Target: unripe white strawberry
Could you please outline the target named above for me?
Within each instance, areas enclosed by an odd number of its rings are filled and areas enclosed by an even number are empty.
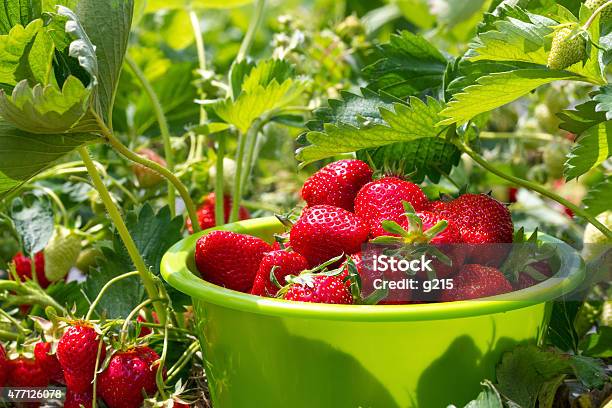
[[[586,52],[586,43],[585,39],[582,35],[578,34],[572,29],[568,27],[564,27],[557,31],[553,38],[552,44],[547,63],[548,67],[552,69],[563,70],[585,59],[587,55]]]
[[[594,11],[596,10],[609,0],[586,0],[584,4],[588,8],[593,11]],[[609,19],[612,17],[612,6],[607,6],[607,7],[603,9],[600,13],[600,20]]]
[[[45,249],[45,274],[48,280],[52,282],[64,279],[70,270],[75,265],[81,249],[81,239],[72,231],[63,227],[57,227],[51,239]]]

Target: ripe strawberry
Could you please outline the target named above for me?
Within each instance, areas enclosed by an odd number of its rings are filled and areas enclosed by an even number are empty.
[[[360,251],[362,245],[368,238],[368,228],[359,218],[352,213],[341,208],[325,205],[319,205],[306,208],[291,230],[290,235],[290,242],[292,249],[305,257],[310,267],[312,268],[343,254],[353,254]]]
[[[440,302],[446,302],[482,298],[496,295],[512,291],[512,286],[505,277],[497,268],[474,264],[466,264],[461,270],[458,275],[454,277],[453,285],[453,289],[448,289],[443,291],[440,298]]]
[[[144,166],[137,164],[135,164],[132,169],[134,174],[136,177],[140,186],[144,188],[152,188],[159,184],[164,180],[163,176]],[[137,151],[137,154],[166,168],[167,164],[166,161],[153,150],[146,148],[142,148]]]
[[[82,393],[90,390],[92,386],[98,350],[101,340],[93,327],[90,326],[85,323],[76,323],[65,331],[58,344],[56,354],[64,373],[66,384],[73,392]],[[105,360],[106,350],[102,345],[100,361]]]
[[[152,333],[152,332],[151,328],[145,326],[141,326],[140,331],[138,335],[138,337],[144,337]],[[137,317],[137,321],[141,323],[145,323],[146,321],[145,317],[139,316]]]
[[[64,403],[64,408],[91,408],[93,401],[93,391],[88,391],[80,393],[76,393],[69,388],[67,390],[66,397]]]
[[[552,69],[563,70],[585,59],[586,55],[586,42],[584,37],[571,28],[565,27],[557,31],[554,36],[548,58],[547,66]]]
[[[201,274],[202,278],[214,284],[242,292],[248,292],[252,287],[262,259],[265,253],[272,250],[270,246],[260,239],[252,236],[226,231],[214,231],[202,237],[197,241],[195,257],[197,267]]]
[[[446,209],[446,204],[448,204],[444,201],[438,200],[434,201],[432,201],[427,204],[426,210],[433,212],[438,212],[442,211]]]
[[[400,179],[395,177],[386,177],[367,184],[360,190],[355,199],[355,214],[361,218],[368,226],[372,237],[387,235],[381,225],[382,221],[387,220],[401,222],[404,217],[404,212],[403,201],[409,202],[416,211],[420,211],[426,209],[429,203],[427,198],[420,188],[415,184]]]
[[[46,371],[44,369],[36,360],[23,357],[18,357],[17,359],[9,361],[9,372],[10,374],[8,380],[9,385],[13,387],[46,387],[49,383],[49,378]]]
[[[51,380],[57,383],[64,383],[65,380],[63,370],[55,354],[51,354],[51,343],[45,342],[40,342],[35,345],[34,351],[35,359],[42,367],[48,375]]]
[[[510,212],[504,204],[487,195],[479,194],[465,194],[445,205],[447,209],[440,212],[441,216],[455,223],[461,234],[461,239],[467,244],[487,244],[486,247],[478,248],[471,246],[470,262],[486,265],[499,265],[507,253],[507,245],[492,245],[512,243],[514,229]]]
[[[362,161],[353,159],[335,161],[327,165],[307,179],[301,191],[302,198],[307,202],[308,206],[323,205],[329,205],[339,207],[349,211],[353,211],[355,198],[359,190],[372,179],[372,171],[368,165]]]
[[[20,252],[15,255],[13,262],[15,263],[17,274],[21,280],[32,279],[31,259],[25,256]],[[42,288],[46,288],[52,283],[47,278],[45,274],[45,261],[43,252],[39,252],[35,254],[34,258],[36,274],[39,284]]]
[[[1,343],[0,346],[0,387],[4,387],[6,385],[9,375],[9,364],[6,355],[6,353]]]
[[[308,264],[305,258],[301,255],[297,253],[284,250],[275,250],[265,254],[261,262],[252,288],[250,293],[254,295],[265,296],[276,296],[279,288],[270,280],[270,274],[272,269],[276,267],[274,274],[278,283],[285,286],[285,277],[289,275],[297,275],[308,268]]]
[[[337,276],[331,276],[324,274],[314,274],[306,273],[291,279],[288,286],[282,296],[286,300],[316,303],[341,304],[353,304],[353,298],[349,289],[341,277]]]
[[[205,230],[216,226],[215,217],[215,193],[210,193],[204,200],[198,209],[197,212],[200,227]],[[232,205],[231,197],[226,195],[224,198],[224,219],[226,223],[228,222]],[[240,206],[239,215],[239,220],[245,220],[250,218],[250,214],[246,208]],[[189,232],[193,234],[193,228],[190,217],[186,221],[186,226]]]
[[[521,273],[518,280],[515,284],[516,290],[522,289],[533,286],[541,282],[541,281],[536,279],[528,273]],[[537,272],[543,275],[543,277],[548,278],[552,276],[553,272],[548,262],[544,261],[540,261],[529,265],[534,268]]]
[[[157,366],[156,362],[159,358],[156,352],[147,346],[142,346],[125,351],[118,352],[113,355],[106,370],[98,375],[98,391],[100,396],[109,408],[139,408],[144,400],[143,391],[150,396],[157,392],[156,378]]]
[[[591,10],[594,11],[596,10],[607,2],[607,0],[586,0],[584,3],[585,6]],[[607,7],[603,9],[600,13],[600,17],[601,21],[610,19],[612,16],[612,6],[607,6]]]

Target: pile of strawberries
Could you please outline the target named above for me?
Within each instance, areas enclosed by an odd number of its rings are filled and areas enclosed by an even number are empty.
[[[91,407],[94,393],[94,376],[96,364],[101,371],[97,376],[97,394],[109,408],[137,408],[143,405],[144,395],[153,396],[157,390],[156,379],[159,357],[157,353],[147,346],[136,346],[116,352],[106,361],[107,349],[99,334],[91,324],[79,320],[68,327],[54,348],[51,343],[40,342],[35,345],[33,358],[20,356],[10,360],[0,344],[0,386],[23,387],[45,387],[52,384],[67,387],[67,392],[64,407],[68,408]]]
[[[230,289],[262,296],[280,297],[290,300],[327,303],[350,304],[360,302],[351,287],[354,283],[349,272],[351,263],[364,280],[364,263],[361,252],[363,245],[373,240],[394,238],[403,243],[427,243],[441,247],[448,245],[460,247],[463,243],[464,250],[452,250],[447,254],[451,261],[450,265],[437,262],[436,272],[437,278],[454,278],[453,289],[440,291],[438,301],[453,301],[485,297],[512,291],[514,287],[498,269],[507,252],[507,246],[498,245],[512,243],[514,229],[510,212],[504,204],[485,194],[464,194],[450,201],[430,201],[418,185],[396,177],[388,176],[373,180],[371,168],[365,162],[350,159],[337,161],[324,167],[305,182],[301,194],[307,205],[299,218],[292,226],[285,243],[270,245],[257,237],[226,231],[214,231],[198,239],[194,260],[204,280]],[[410,300],[396,301],[391,296],[379,303],[410,303]],[[384,225],[393,227],[391,231]]]

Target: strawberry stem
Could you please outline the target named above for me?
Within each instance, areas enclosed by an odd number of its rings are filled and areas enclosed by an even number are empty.
[[[114,149],[129,160],[148,168],[164,177],[172,183],[179,193],[185,204],[189,216],[192,222],[194,231],[198,233],[201,229],[198,221],[196,207],[189,194],[189,192],[185,185],[178,179],[174,173],[170,171],[165,167],[155,162],[133,152],[121,143],[121,142],[105,124],[102,120],[96,113],[92,111],[97,121],[103,135]]]
[[[225,224],[224,202],[225,198],[224,194],[224,160],[226,147],[225,146],[225,139],[226,133],[224,132],[218,135],[216,164],[216,171],[214,188],[215,196],[215,225],[220,226]]]
[[[93,183],[101,198],[118,232],[135,267],[139,274],[149,298],[157,298],[159,295],[153,276],[147,267],[124,221],[119,210],[112,200],[110,194],[90,156],[87,147],[80,147],[79,152],[87,168]],[[161,323],[165,323],[166,319],[165,310],[160,304],[156,303],[154,305]]]
[[[455,142],[455,144],[461,151],[465,153],[483,168],[500,177],[512,183],[536,192],[550,199],[559,203],[573,211],[577,215],[582,217],[603,233],[608,239],[612,239],[612,232],[605,226],[595,218],[578,206],[566,199],[550,191],[538,184],[505,173],[501,171],[488,162],[466,144],[462,142]]]
[[[128,55],[124,58],[127,64],[140,82],[152,105],[159,126],[164,148],[164,154],[167,167],[170,172],[174,172],[174,158],[169,127],[163,108],[160,101],[151,84],[133,59]],[[174,218],[176,214],[176,199],[175,190],[171,181],[168,181],[168,203],[171,215]]]

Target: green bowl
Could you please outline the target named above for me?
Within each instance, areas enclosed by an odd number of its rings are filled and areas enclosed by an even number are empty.
[[[546,332],[553,300],[576,289],[585,276],[583,262],[572,248],[553,238],[544,236],[544,240],[558,244],[559,270],[554,277],[528,289],[483,300],[432,304],[371,306],[313,304],[258,297],[226,289],[204,281],[199,277],[194,264],[194,244],[206,231],[181,240],[164,255],[161,267],[162,275],[171,286],[192,297],[196,320],[197,334],[201,343],[214,408],[398,408],[402,407],[442,408],[450,404],[462,405],[477,395],[483,378],[494,379],[494,371],[502,353],[519,344],[540,342]],[[274,217],[249,220],[228,225],[222,229],[253,235],[271,242],[273,234],[284,232],[284,226]]]

